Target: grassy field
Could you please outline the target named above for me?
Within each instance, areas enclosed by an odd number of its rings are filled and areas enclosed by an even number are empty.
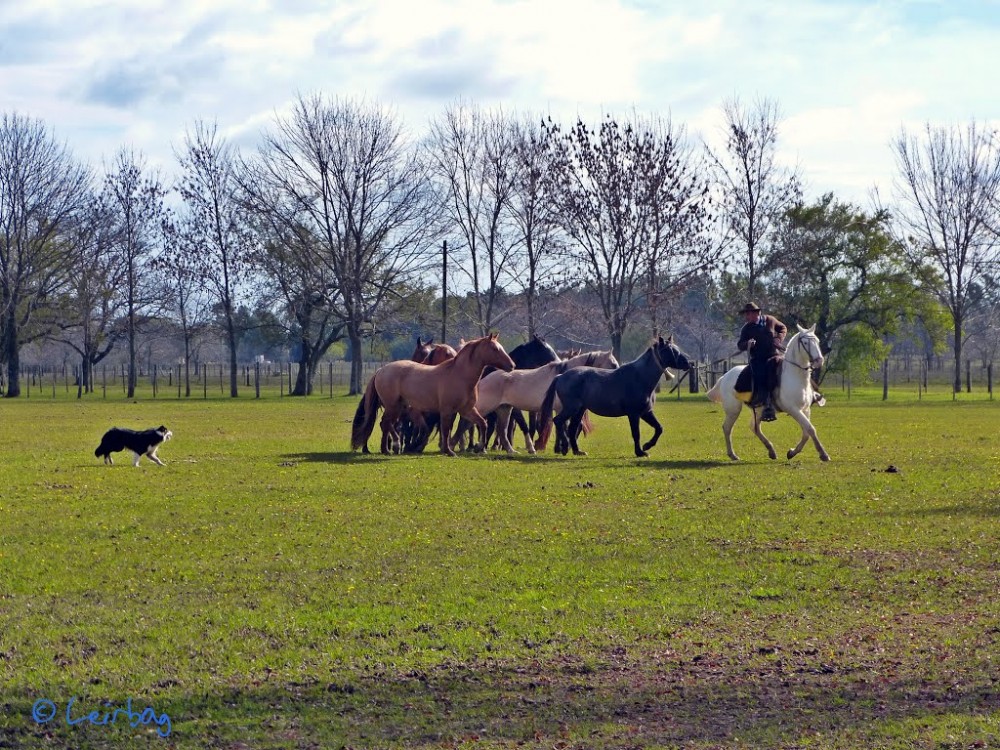
[[[360,456],[347,451],[355,398],[160,400],[37,398],[0,402],[0,703],[0,748],[182,747],[187,748],[652,748],[657,747],[960,748],[1000,746],[1000,475],[999,406],[979,395],[880,402],[879,393],[855,390],[850,401],[835,391],[813,417],[833,461],[821,464],[811,444],[795,460],[770,462],[741,419],[736,436],[739,465],[725,458],[720,408],[698,396],[662,400],[657,409],[667,431],[648,459],[634,459],[626,421],[601,420],[585,442],[589,456]],[[111,425],[148,428],[164,422],[176,436],[159,451],[167,466],[132,467],[125,453],[109,468],[92,455],[100,436]],[[797,440],[797,428],[786,417],[766,429],[781,454]]]

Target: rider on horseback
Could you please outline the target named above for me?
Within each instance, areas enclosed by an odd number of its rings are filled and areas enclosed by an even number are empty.
[[[764,314],[759,306],[753,302],[748,302],[740,312],[744,315],[745,322],[737,345],[739,350],[748,352],[750,370],[752,371],[753,394],[750,403],[751,407],[763,404],[764,409],[761,417],[763,421],[775,421],[776,415],[771,393],[775,385],[773,376],[776,370],[776,361],[784,350],[782,344],[788,328],[774,316]]]

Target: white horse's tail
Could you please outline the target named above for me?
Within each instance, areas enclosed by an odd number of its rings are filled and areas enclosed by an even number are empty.
[[[722,393],[720,387],[720,383],[718,380],[707,393],[706,395],[709,400],[716,403],[721,403],[723,399]]]

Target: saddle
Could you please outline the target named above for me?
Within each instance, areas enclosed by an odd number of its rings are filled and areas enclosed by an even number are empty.
[[[746,365],[738,376],[734,388],[738,399],[748,405],[756,406],[763,402],[763,393],[755,393],[753,374],[752,366]],[[780,380],[783,359],[780,355],[771,358],[767,361],[771,390],[775,389]]]

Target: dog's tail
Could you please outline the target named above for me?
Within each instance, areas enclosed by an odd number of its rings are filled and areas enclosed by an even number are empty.
[[[553,409],[556,396],[556,387],[557,377],[550,385],[541,406],[541,421],[538,427],[539,433],[539,437],[537,445],[538,449],[544,450],[550,437],[553,421]]]
[[[374,428],[377,411],[381,404],[374,382],[374,375],[370,381],[356,411],[353,421],[351,443],[352,451],[363,447],[367,454],[367,442]]]

